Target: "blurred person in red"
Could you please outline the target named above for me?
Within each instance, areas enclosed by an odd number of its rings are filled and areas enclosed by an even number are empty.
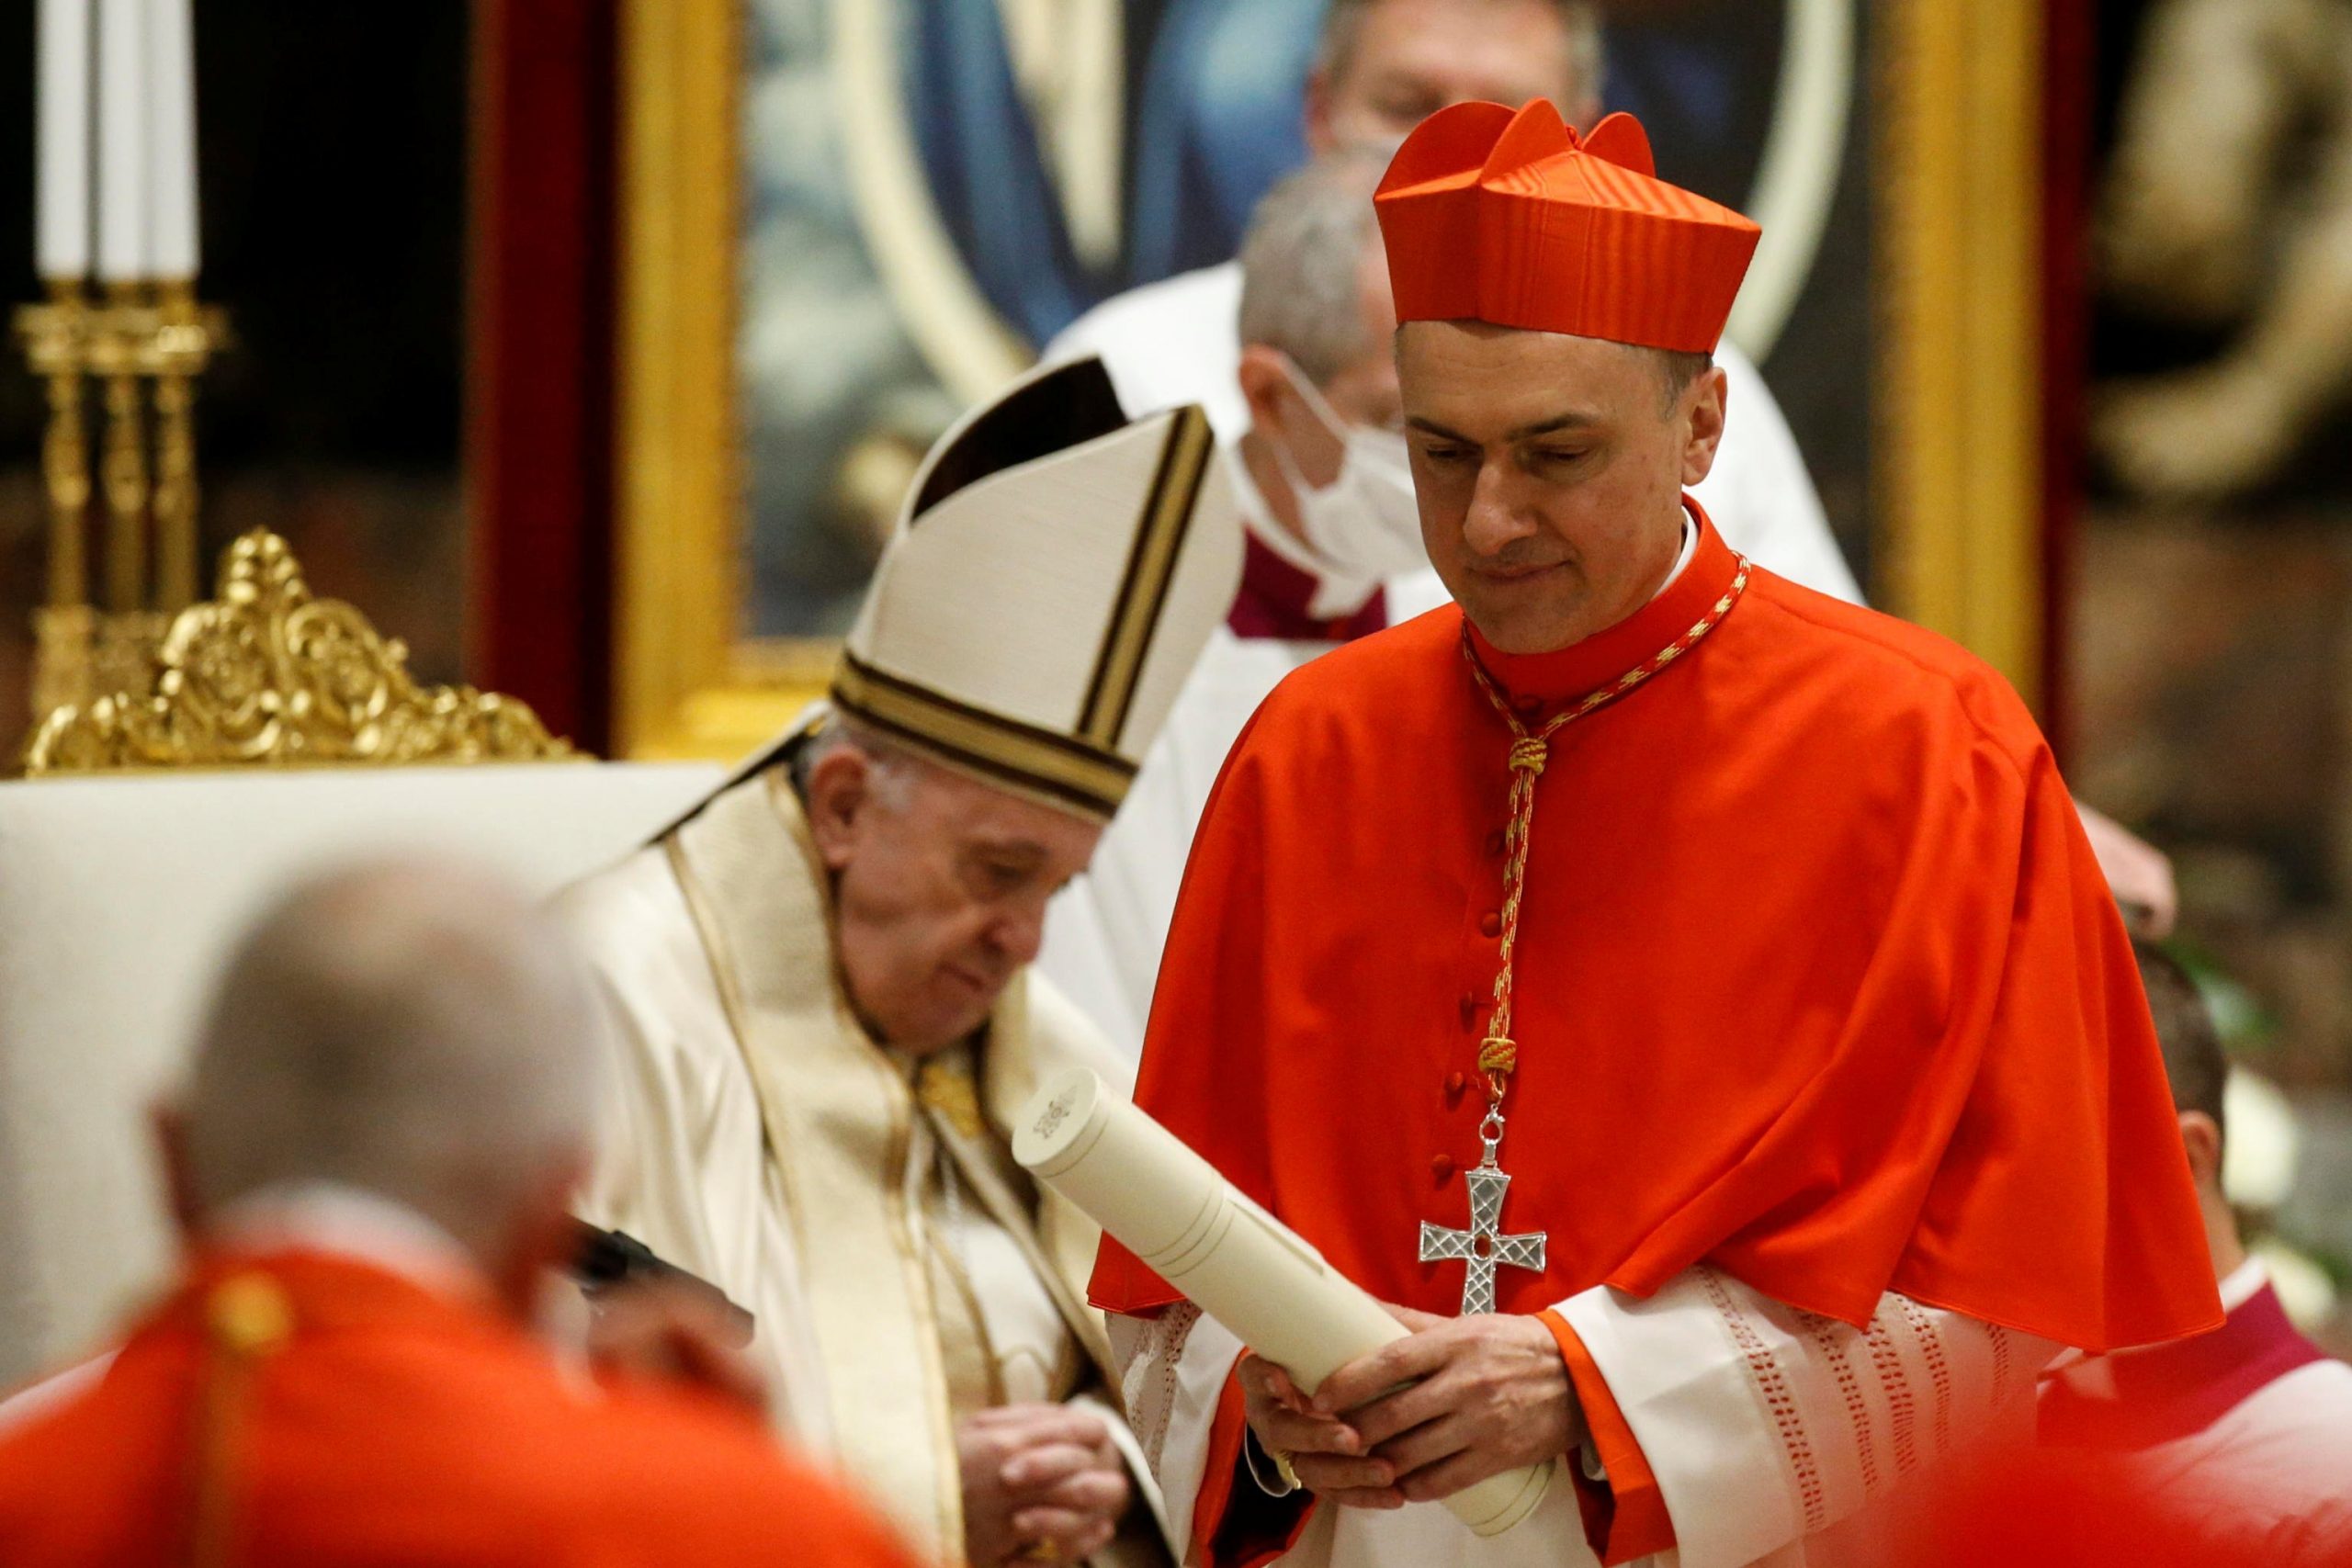
[[[2076,1452],[2055,1461],[2028,1447],[2005,1450],[1954,1475],[1949,1488],[1921,1510],[1912,1536],[1884,1559],[1890,1568],[2215,1568],[2269,1562],[2268,1558],[2214,1555],[2178,1528],[2165,1495],[2113,1456]]]
[[[699,1365],[694,1389],[615,1376],[604,1387],[561,1370],[529,1326],[545,1281],[573,1244],[568,1201],[588,1158],[596,1032],[583,971],[537,913],[504,887],[456,869],[381,864],[330,875],[282,901],[250,934],[228,965],[184,1096],[157,1120],[171,1197],[188,1246],[183,1275],[110,1359],[78,1375],[0,1436],[0,1560],[16,1568],[152,1564],[814,1563],[899,1568],[911,1559],[828,1481],[779,1454],[736,1375],[670,1305],[640,1314],[632,1361]]]
[[[1925,1518],[1915,1551],[1918,1568],[1959,1568],[1996,1562],[2007,1568],[2206,1568],[2234,1563],[2319,1568],[2352,1562],[2352,1368],[2327,1357],[2292,1327],[2261,1262],[2248,1254],[2222,1187],[2226,1061],[2212,1021],[2190,976],[2164,953],[2142,944],[2135,953],[2157,1031],[2227,1322],[2218,1330],[2181,1341],[2054,1362],[2041,1388],[2038,1445],[2002,1452],[1957,1484]]]
[[[2143,945],[2138,955],[2205,1224],[2207,1242],[2227,1321],[2219,1331],[2183,1341],[2057,1363],[2042,1387],[2039,1423],[2043,1453],[2120,1456],[2121,1472],[2163,1499],[2167,1524],[2192,1536],[2209,1562],[2352,1562],[2352,1367],[2328,1357],[2293,1328],[2261,1261],[2247,1253],[2222,1185],[2227,1066],[2212,1020],[2190,977],[2168,957]]]

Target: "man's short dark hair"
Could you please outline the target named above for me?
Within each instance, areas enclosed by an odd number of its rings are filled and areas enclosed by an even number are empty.
[[[2223,1098],[2229,1066],[2212,1017],[2195,981],[2177,962],[2153,946],[2135,942],[2134,951],[2177,1113],[2202,1112],[2221,1127],[2223,1120]]]
[[[1677,400],[1694,380],[1713,368],[1714,362],[1713,353],[1664,350],[1656,350],[1662,378],[1665,407],[1670,413]]]
[[[1599,103],[1605,67],[1600,9],[1594,0],[1547,0],[1567,31],[1573,87],[1589,105]],[[1383,0],[1328,0],[1315,56],[1317,68],[1328,76],[1342,76],[1350,66],[1364,18]],[[1575,112],[1580,107],[1576,104],[1559,105],[1565,114]]]

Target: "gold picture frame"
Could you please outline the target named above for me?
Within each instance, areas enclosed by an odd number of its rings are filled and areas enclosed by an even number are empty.
[[[2041,151],[2043,0],[1893,0],[1873,6],[1875,266],[1879,278],[1873,594],[1883,605],[1972,647],[2034,701],[2039,695],[2042,649]],[[613,750],[624,757],[734,759],[758,746],[825,687],[834,655],[826,642],[759,640],[740,636],[742,483],[736,364],[743,25],[738,0],[625,0],[622,11]]]
[[[742,17],[737,0],[628,0],[621,8],[616,482],[614,752],[622,757],[733,759],[752,750],[822,689],[831,665],[821,647],[764,647],[739,637],[741,466],[735,405]]]
[[[1882,606],[1960,642],[2004,673],[2030,705],[2040,705],[2044,667],[2043,333],[2042,215],[2046,0],[1894,0],[1878,7],[1874,265],[1879,294],[1872,592]]]

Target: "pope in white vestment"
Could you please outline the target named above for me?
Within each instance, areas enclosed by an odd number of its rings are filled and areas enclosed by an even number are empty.
[[[947,1559],[1055,1561],[1091,1526],[1037,1524],[1083,1511],[1041,1480],[1036,1497],[999,1506],[1023,1471],[1068,1461],[1068,1434],[1012,1450],[999,1416],[1076,1403],[1104,1413],[1092,1429],[1130,1454],[1136,1500],[1099,1561],[1166,1561],[1155,1495],[1123,1419],[1102,1321],[1081,1297],[1098,1232],[1011,1163],[1006,1122],[1045,1075],[1081,1065],[1120,1078],[1125,1070],[1076,1010],[1026,974],[1048,892],[1081,865],[1234,586],[1240,544],[1203,414],[1192,408],[1126,423],[1101,367],[1089,361],[1037,374],[969,417],[933,449],[847,646],[829,705],[649,847],[566,892],[560,907],[595,964],[617,1037],[604,1146],[585,1212],[719,1287],[755,1315],[752,1356],[771,1382],[779,1425],[839,1462],[920,1548]]]
[[[1103,1379],[1107,1352],[1099,1317],[1081,1302],[1096,1232],[1080,1214],[1032,1188],[1005,1157],[1005,1121],[1046,1073],[1073,1065],[1125,1072],[1092,1031],[1047,985],[1015,978],[991,1010],[983,1039],[917,1063],[871,1039],[841,989],[828,938],[823,878],[784,771],[769,768],[733,785],[659,841],[566,892],[559,908],[594,960],[618,1036],[602,1157],[582,1212],[720,1287],[755,1316],[754,1359],[770,1383],[779,1425],[802,1444],[835,1455],[919,1540],[956,1540],[955,1457],[940,1422],[1005,1404],[1082,1400],[1118,1416]]]

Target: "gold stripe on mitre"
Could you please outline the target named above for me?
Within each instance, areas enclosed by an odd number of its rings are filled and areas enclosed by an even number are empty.
[[[948,766],[1091,818],[1108,820],[1123,800],[1136,771],[1135,764],[1077,739],[990,713],[870,666],[845,653],[831,683],[831,698],[842,711]]]
[[[1085,740],[1107,751],[1114,750],[1129,713],[1215,446],[1207,415],[1195,404],[1175,410],[1080,713],[1078,732]]]

